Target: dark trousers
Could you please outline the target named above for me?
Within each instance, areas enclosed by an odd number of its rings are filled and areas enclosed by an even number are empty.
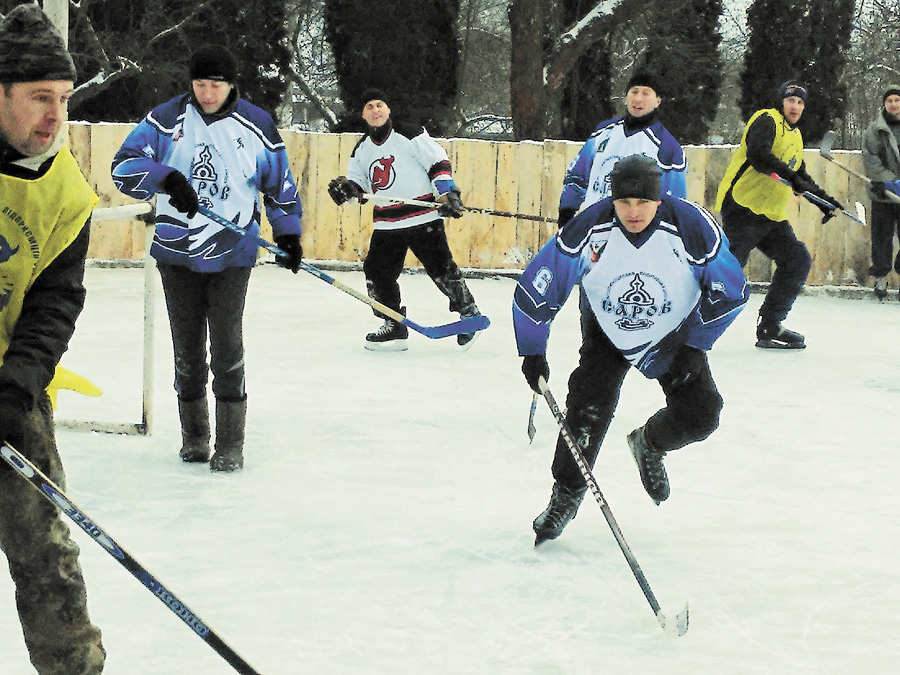
[[[584,336],[578,365],[569,377],[566,420],[588,464],[593,466],[617,406],[622,383],[631,366],[604,334],[595,320],[583,320],[582,327]],[[666,405],[649,418],[645,426],[645,438],[654,449],[669,451],[706,438],[717,428],[723,402],[711,374],[705,351],[684,346],[680,348],[668,372],[658,379],[666,398]],[[561,433],[557,442],[551,473],[555,480],[572,489],[584,487],[585,481]]]
[[[474,308],[475,303],[449,248],[442,219],[420,225],[396,230],[375,230],[372,235],[368,254],[363,265],[369,297],[397,311],[401,311],[401,296],[398,280],[402,271],[407,251],[411,251],[422,264],[426,272],[438,288],[449,300],[449,309],[453,312],[464,312]]]
[[[872,265],[869,271],[872,276],[879,277],[886,276],[892,268],[900,274],[900,252],[894,259],[894,237],[895,231],[900,238],[900,204],[887,202],[871,201],[871,249]]]
[[[158,264],[165,295],[173,343],[175,370],[174,386],[179,398],[185,402],[205,397],[209,371],[213,374],[212,390],[217,399],[225,401],[241,401],[246,399],[242,321],[251,267],[234,267],[210,274],[197,273],[180,266]],[[209,363],[207,363],[207,335],[209,339]]]
[[[806,246],[796,236],[788,221],[773,221],[735,203],[730,196],[725,199],[721,213],[725,233],[728,237],[731,251],[742,267],[746,265],[752,249],[757,248],[774,262],[776,267],[767,293],[759,312],[764,319],[779,322],[785,319],[803,288],[811,267],[811,257]]]
[[[0,463],[0,548],[5,553],[16,590],[16,602],[26,644],[35,670],[42,675],[97,674],[102,672],[105,656],[100,630],[91,623],[87,608],[86,591],[79,559],[79,547],[71,538],[67,522],[60,511],[4,462]],[[42,394],[26,418],[21,445],[17,448],[65,492],[66,486],[65,475],[56,444],[51,405],[48,395]]]

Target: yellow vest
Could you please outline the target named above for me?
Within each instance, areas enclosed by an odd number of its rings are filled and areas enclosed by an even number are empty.
[[[716,204],[716,209],[720,211],[727,193],[730,191],[735,202],[757,214],[762,215],[774,221],[782,221],[787,219],[787,205],[792,193],[791,188],[754,169],[747,160],[746,134],[753,122],[762,115],[770,115],[775,121],[775,137],[772,148],[773,155],[795,171],[802,163],[803,144],[801,132],[796,128],[791,128],[780,111],[773,108],[757,111],[748,122],[739,147],[732,157],[718,190]]]
[[[0,174],[0,364],[9,346],[15,325],[21,315],[23,299],[35,280],[59,254],[67,248],[77,237],[99,199],[83,176],[69,149],[64,146],[54,159],[50,168],[42,177],[30,180]]]

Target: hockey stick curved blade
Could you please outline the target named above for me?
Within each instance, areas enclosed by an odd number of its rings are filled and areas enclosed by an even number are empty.
[[[683,636],[687,632],[689,625],[689,609],[687,603],[683,610],[678,614],[673,617],[667,615],[660,611],[657,614],[657,618],[667,636],[672,637],[676,637]]]
[[[481,314],[452,323],[433,327],[423,326],[408,319],[398,312],[341,283],[318,268],[301,260],[300,268],[366,304],[379,312],[425,336],[434,339],[474,332],[486,329],[490,324],[489,319]],[[264,248],[278,256],[288,256],[281,248],[257,235],[250,233],[207,208],[200,206],[198,212],[226,228],[251,239]]]
[[[472,333],[484,330],[490,326],[490,320],[485,316],[480,314],[475,316],[465,318],[453,323],[437,326],[422,326],[408,319],[404,318],[401,323],[418,332],[432,339],[436,339],[468,333]]]

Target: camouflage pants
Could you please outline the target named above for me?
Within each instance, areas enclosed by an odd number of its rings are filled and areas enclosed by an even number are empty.
[[[31,661],[40,675],[94,675],[102,673],[105,657],[99,629],[90,622],[86,605],[86,590],[78,558],[79,548],[71,539],[63,515],[32,486],[0,460],[0,548],[5,553],[16,589],[16,603]],[[45,394],[35,405],[28,418],[23,446],[16,449],[27,457],[59,487],[65,490],[65,477],[55,441],[52,413],[49,399]]]

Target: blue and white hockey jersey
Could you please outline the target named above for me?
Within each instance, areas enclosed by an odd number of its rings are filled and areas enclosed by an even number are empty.
[[[630,234],[617,220],[612,199],[603,200],[582,211],[544,245],[520,277],[514,296],[513,319],[519,355],[545,354],[551,323],[577,283],[604,333],[629,362],[652,380],[667,372],[677,347],[686,344],[706,351],[739,314],[750,294],[740,265],[729,250],[726,237],[711,214],[698,205],[664,195],[654,220],[639,234]]]
[[[259,107],[239,98],[229,112],[207,123],[186,93],[154,108],[130,133],[112,162],[112,177],[117,188],[126,195],[143,200],[152,198],[159,190],[166,175],[176,168],[187,177],[197,194],[201,205],[245,229],[252,235],[258,234],[260,218],[259,192],[263,193],[267,216],[275,236],[301,233],[301,205],[283,141],[271,116]],[[150,254],[160,262],[183,266],[198,272],[216,272],[228,267],[251,267],[256,262],[258,246],[251,237],[244,237],[199,214],[190,219],[170,206],[168,194],[159,193],[156,206],[156,230]]]
[[[683,149],[658,119],[645,127],[632,130],[626,128],[624,117],[618,117],[601,123],[586,142],[567,170],[559,205],[560,210],[569,209],[577,211],[610,196],[610,172],[620,159],[629,155],[642,154],[655,159],[663,172],[661,193],[675,197],[686,198],[686,187],[685,178],[686,162]]]

